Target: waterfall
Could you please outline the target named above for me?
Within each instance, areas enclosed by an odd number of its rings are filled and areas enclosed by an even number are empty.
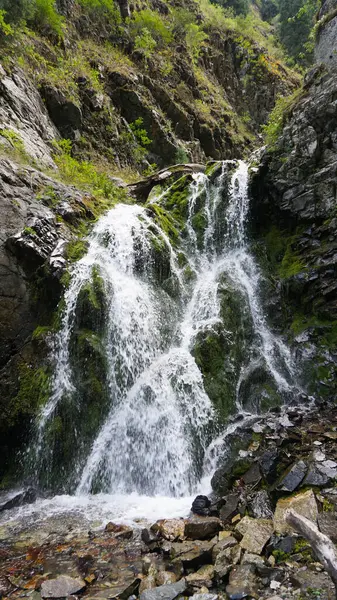
[[[87,254],[73,267],[70,285],[65,295],[61,328],[54,341],[54,372],[51,397],[39,416],[35,437],[28,452],[31,477],[47,489],[51,484],[46,474],[57,470],[53,489],[69,492],[78,498],[99,492],[121,498],[121,507],[132,496],[184,498],[195,494],[200,488],[200,481],[214,466],[207,451],[225,428],[224,422],[206,389],[206,383],[196,356],[196,347],[219,331],[230,348],[233,343],[233,332],[226,329],[223,323],[221,293],[226,286],[231,286],[242,302],[236,313],[243,312],[249,322],[250,336],[238,365],[228,361],[234,383],[235,410],[247,415],[260,406],[246,406],[243,391],[258,367],[283,402],[297,390],[295,367],[289,350],[282,340],[272,332],[266,320],[260,294],[262,275],[251,251],[246,231],[249,210],[248,167],[243,161],[224,161],[213,176],[194,174],[188,190],[184,228],[175,244],[150,210],[155,204],[162,207],[171,190],[152,198],[148,206],[119,204],[99,220],[90,235]],[[95,412],[92,427],[85,420],[92,409],[92,394],[84,406],[81,378],[87,376],[92,366],[88,362],[87,347],[100,367],[96,392],[104,399]],[[67,435],[53,443],[57,419],[68,427]],[[89,325],[87,312],[81,313],[81,303],[90,301],[94,308]],[[195,224],[196,215],[204,223],[201,234]],[[157,254],[164,257],[158,273]],[[84,353],[78,349],[83,338],[86,345]],[[79,369],[77,354],[83,359]],[[180,254],[186,257],[181,265]]]

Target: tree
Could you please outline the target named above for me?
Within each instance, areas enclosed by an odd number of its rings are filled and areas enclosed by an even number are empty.
[[[231,8],[236,15],[244,15],[244,16],[248,14],[250,5],[251,4],[250,0],[213,0],[215,4],[216,3],[221,5],[225,8]]]
[[[302,64],[308,64],[311,60],[312,50],[307,46],[314,23],[314,18],[320,4],[319,0],[279,0],[279,35],[281,42],[285,47],[289,55]]]

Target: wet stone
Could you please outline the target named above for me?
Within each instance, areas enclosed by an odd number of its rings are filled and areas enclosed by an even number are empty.
[[[329,476],[321,471],[316,465],[311,465],[302,485],[305,486],[313,486],[322,487],[328,484],[330,480]]]
[[[191,509],[192,513],[202,515],[207,515],[209,509],[211,505],[211,503],[208,497],[203,495],[198,495],[193,502],[192,505]]]
[[[210,539],[220,531],[221,527],[221,523],[219,519],[215,517],[196,517],[185,522],[185,537],[189,539],[195,540],[199,540]]]
[[[293,465],[289,471],[282,477],[277,486],[277,490],[282,491],[291,492],[295,491],[297,487],[301,484],[307,472],[307,466],[303,461],[299,461]]]
[[[277,464],[278,460],[278,452],[277,448],[271,448],[265,451],[259,459],[259,463],[261,471],[268,483],[272,483],[275,477]]]
[[[168,520],[163,520],[157,521],[153,526],[152,524],[151,529],[154,533],[158,534],[168,541],[173,541],[184,538],[185,522],[183,519],[170,519]]]
[[[242,478],[246,486],[247,485],[254,485],[258,484],[261,480],[261,474],[260,469],[258,463],[254,463],[250,468],[243,476]]]
[[[173,584],[163,585],[156,588],[144,591],[140,596],[140,600],[173,600],[179,595],[183,593],[186,589],[186,583],[185,579],[181,579],[181,580]]]
[[[220,510],[220,518],[223,522],[227,522],[230,521],[235,514],[237,510],[239,499],[238,495],[236,494],[231,494],[226,497],[226,501],[225,506],[223,506]]]
[[[68,576],[63,575],[52,580],[48,580],[42,583],[41,588],[41,598],[63,598],[79,592],[83,590],[86,586],[85,582],[81,579],[75,579]]]

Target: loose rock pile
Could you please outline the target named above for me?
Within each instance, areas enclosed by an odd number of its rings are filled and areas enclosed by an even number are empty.
[[[274,414],[242,426],[235,435],[241,435],[245,448],[235,457],[231,456],[213,477],[214,494],[210,498],[198,497],[193,504],[194,511],[201,512],[184,519],[163,519],[140,529],[109,523],[103,532],[80,534],[76,530],[57,535],[52,531],[40,542],[33,542],[31,530],[29,541],[9,542],[0,544],[0,556],[3,560],[0,572],[0,594],[4,597],[30,597],[34,600],[41,598],[86,597],[86,599],[172,600],[187,597],[197,600],[237,600],[248,598],[275,600],[295,598],[328,600],[336,598],[333,583],[313,554],[309,544],[286,523],[285,514],[289,508],[310,519],[336,544],[337,540],[337,408],[328,408],[305,413],[291,407],[286,413]]]

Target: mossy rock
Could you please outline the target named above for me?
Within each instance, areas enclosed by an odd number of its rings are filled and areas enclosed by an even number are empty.
[[[107,311],[107,302],[103,278],[102,278],[98,267],[94,267],[92,270],[91,279],[84,284],[79,293],[75,313],[75,327],[79,329],[85,329],[98,332],[104,330]]]

